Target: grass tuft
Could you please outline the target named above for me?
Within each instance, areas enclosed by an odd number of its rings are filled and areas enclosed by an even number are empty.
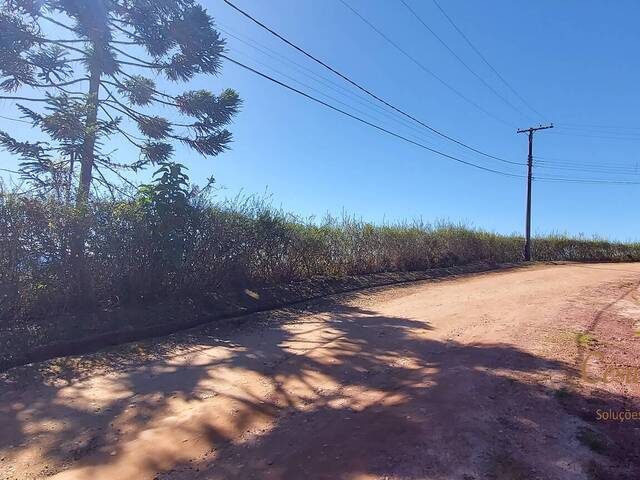
[[[593,451],[600,454],[605,454],[608,448],[608,441],[604,435],[594,430],[587,427],[580,427],[576,436],[578,441],[589,448]]]

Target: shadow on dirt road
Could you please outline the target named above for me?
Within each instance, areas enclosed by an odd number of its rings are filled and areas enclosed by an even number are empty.
[[[59,473],[61,478],[344,479],[388,478],[393,479],[453,478],[466,479],[546,479],[623,478],[637,443],[622,445],[605,436],[601,451],[578,438],[596,407],[592,399],[577,395],[558,399],[558,385],[552,380],[576,375],[572,365],[548,360],[506,344],[467,344],[429,339],[430,319],[419,320],[386,315],[344,303],[327,310],[326,305],[254,316],[253,322],[240,327],[199,329],[186,352],[99,375],[97,379],[71,380],[62,372],[54,382],[50,372],[33,380],[38,371],[26,369],[6,383],[0,398],[2,478],[38,478]],[[625,398],[610,395],[597,401],[606,408],[621,409],[627,405]]]

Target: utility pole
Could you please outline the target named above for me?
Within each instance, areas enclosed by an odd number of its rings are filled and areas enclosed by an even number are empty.
[[[531,241],[530,237],[531,231],[531,198],[532,178],[533,156],[533,135],[535,131],[553,128],[553,124],[544,126],[540,125],[537,127],[533,127],[526,129],[518,129],[516,133],[528,133],[528,165],[527,188],[526,222],[525,232],[524,261],[531,261]]]

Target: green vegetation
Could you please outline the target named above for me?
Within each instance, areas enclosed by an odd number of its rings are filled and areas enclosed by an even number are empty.
[[[114,191],[127,172],[170,164],[176,142],[203,156],[214,156],[227,149],[231,141],[231,134],[226,128],[242,104],[238,93],[226,88],[218,95],[206,90],[190,90],[174,95],[158,90],[157,82],[186,83],[198,75],[216,75],[220,74],[225,41],[214,27],[213,18],[194,0],[117,0],[86,2],[50,0],[0,0],[0,92],[8,92],[0,98],[14,101],[26,120],[48,137],[49,141],[30,142],[16,139],[7,132],[0,131],[0,146],[20,158],[20,174],[36,191],[62,193],[75,198],[77,206],[86,204],[94,186]],[[134,146],[140,155],[121,156],[116,160],[106,151],[114,149],[108,140],[120,140]],[[150,113],[150,109],[161,106],[170,113],[170,118]],[[41,106],[37,112],[26,105]]]
[[[24,120],[41,132],[39,141],[28,141],[0,129],[0,147],[19,158],[19,175],[30,187],[30,192],[51,196],[76,205],[75,214],[56,219],[55,223],[66,222],[74,228],[64,230],[64,264],[67,269],[61,281],[77,276],[72,282],[77,296],[91,302],[91,282],[98,280],[88,270],[94,253],[85,249],[91,242],[90,196],[98,189],[114,195],[123,193],[122,185],[133,186],[127,175],[148,168],[171,170],[176,178],[185,177],[182,165],[171,161],[177,143],[203,156],[214,157],[228,148],[232,138],[226,127],[241,107],[239,95],[233,89],[224,89],[217,95],[207,90],[187,90],[178,95],[162,90],[169,83],[186,83],[200,75],[219,75],[225,43],[205,9],[193,0],[96,0],[91,2],[67,0],[0,0],[0,99],[14,101]],[[113,155],[122,142],[134,147],[138,155]],[[49,290],[48,284],[36,282],[37,288]],[[69,256],[75,260],[73,268],[69,267]],[[39,257],[37,261],[49,261],[49,257]],[[162,106],[163,116],[156,114]]]
[[[570,399],[571,398],[573,394],[572,393],[568,388],[564,386],[554,392],[557,399],[561,401],[565,401]]]
[[[581,443],[589,448],[593,451],[597,453],[603,454],[607,451],[608,447],[608,442],[606,437],[600,433],[596,431],[586,427],[580,427],[576,437]]]
[[[376,226],[350,217],[307,221],[273,208],[264,202],[254,199],[231,202],[212,202],[206,193],[187,188],[178,175],[167,168],[159,172],[155,183],[141,187],[133,199],[95,199],[89,204],[86,252],[89,302],[78,300],[70,248],[70,234],[78,217],[77,206],[50,198],[38,198],[5,192],[0,194],[0,310],[3,321],[52,315],[84,308],[112,308],[116,306],[149,304],[158,300],[199,301],[204,293],[221,292],[302,280],[315,276],[340,276],[392,271],[407,271],[466,264],[476,261],[515,262],[521,260],[523,239],[517,236],[506,236],[451,224],[428,225],[420,222]],[[640,259],[640,245],[554,236],[534,239],[534,255],[539,260],[598,261],[636,261]]]
[[[589,348],[595,346],[598,342],[596,338],[592,334],[588,333],[578,332],[576,334],[576,342],[579,347],[585,348]]]
[[[327,218],[318,222],[301,219],[254,200],[215,204],[207,196],[214,179],[202,191],[189,186],[186,167],[172,160],[175,144],[183,144],[202,156],[214,156],[228,148],[232,136],[226,128],[242,106],[237,92],[226,88],[217,95],[203,89],[174,94],[159,90],[169,83],[186,83],[198,75],[219,75],[225,44],[208,13],[195,0],[81,2],[69,1],[0,0],[0,98],[14,101],[25,120],[41,132],[43,140],[29,141],[0,130],[0,146],[17,157],[23,193],[0,191],[0,320],[7,324],[70,313],[146,305],[159,301],[199,303],[204,296],[307,279],[316,276],[335,276],[417,270],[466,264],[476,261],[515,262],[521,259],[523,240],[451,224],[426,225],[420,222],[377,226],[352,218]],[[557,236],[535,239],[534,254],[538,260],[624,261],[640,259],[640,246]],[[130,173],[147,168],[156,170],[152,183],[145,185],[132,184]],[[134,145],[137,156],[117,154],[118,141]],[[167,118],[155,114],[161,105]]]

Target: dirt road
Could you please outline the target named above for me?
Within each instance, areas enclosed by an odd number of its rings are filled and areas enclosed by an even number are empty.
[[[88,356],[62,359],[12,370],[4,376],[0,398],[0,479],[54,478],[59,479],[389,479],[640,479],[640,420],[616,421],[602,419],[602,412],[640,412],[640,383],[612,367],[640,365],[640,290],[640,264],[606,265],[544,265],[433,282],[425,282],[337,297],[298,308],[247,316],[241,322],[229,322]],[[587,365],[587,379],[580,376],[583,363]]]

